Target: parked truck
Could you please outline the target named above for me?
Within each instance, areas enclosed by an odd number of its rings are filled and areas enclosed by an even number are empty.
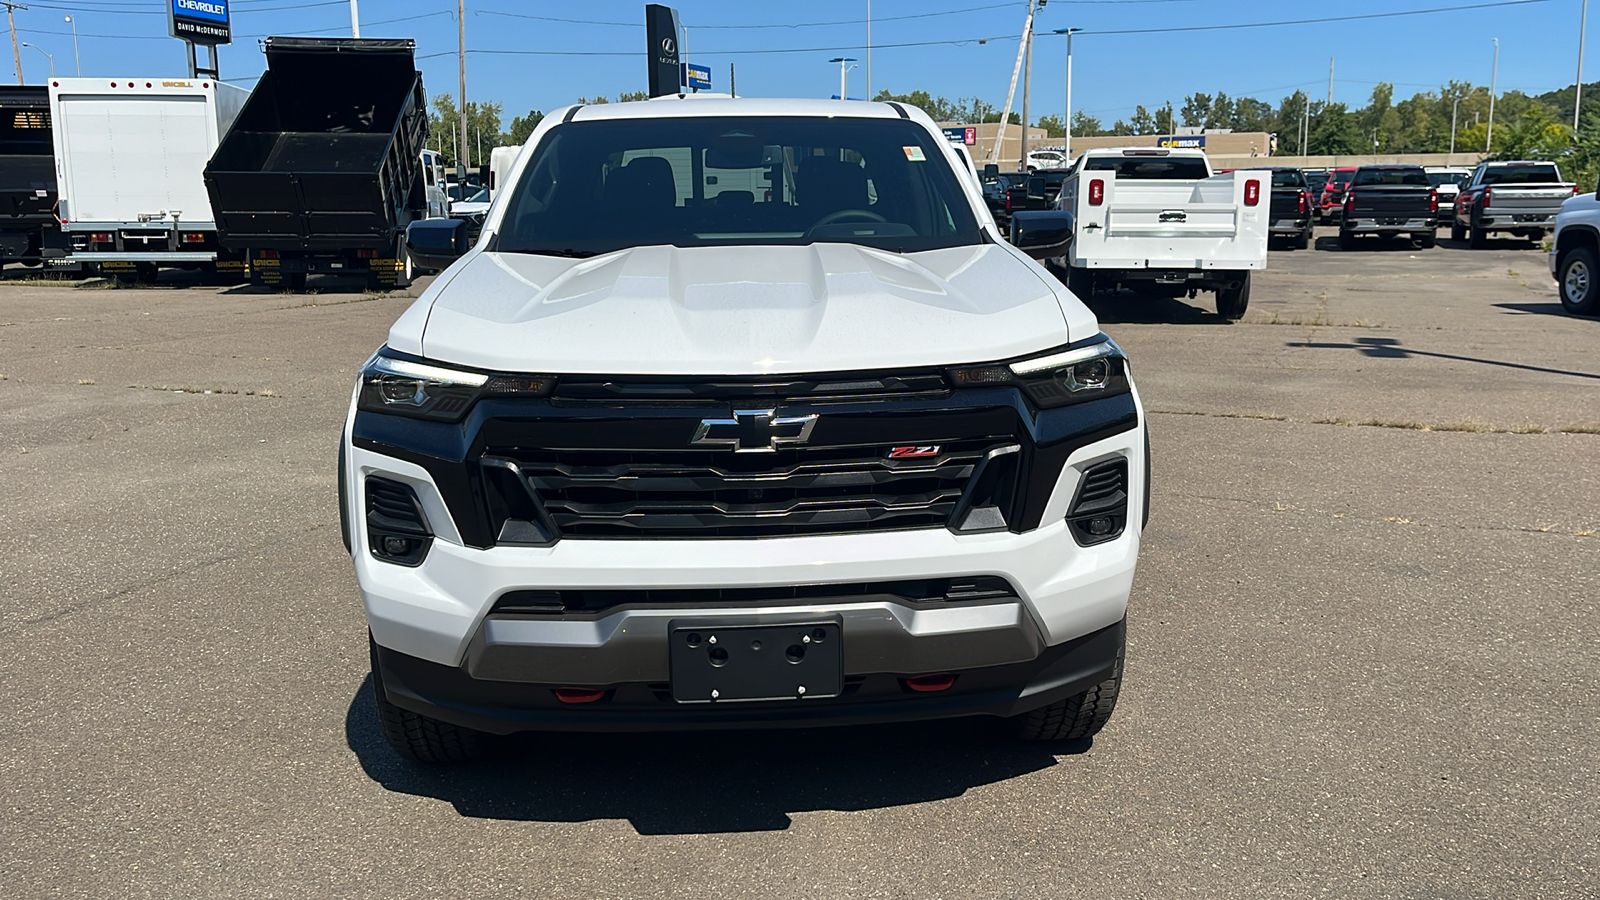
[[[0,264],[18,262],[31,266],[41,264],[44,230],[55,227],[56,188],[47,86],[0,86]]]
[[[1215,176],[1203,150],[1132,148],[1090,150],[1083,153],[1061,189],[1058,207],[1074,213],[1074,234],[1066,256],[1058,259],[1073,293],[1084,299],[1098,289],[1122,286],[1146,295],[1175,297],[1215,290],[1218,314],[1233,321],[1243,316],[1249,301],[1251,272],[1266,268],[1270,212],[1271,171],[1248,169]]]
[[[45,230],[45,255],[71,264],[76,263],[125,280],[153,280],[161,267],[208,268],[243,273],[243,258],[219,252],[216,227],[202,177],[204,166],[241,107],[248,92],[210,79],[117,78],[51,78],[49,90],[49,110],[59,199],[56,210],[60,228]]]
[[[223,247],[247,255],[253,283],[303,289],[308,275],[316,273],[365,275],[376,288],[407,286],[414,274],[402,244],[405,228],[415,220],[449,215],[439,154],[425,149],[426,108],[421,75],[415,68],[413,40],[270,38],[264,41],[267,69],[205,170],[205,184],[221,233]]]
[[[1420,165],[1363,165],[1355,173],[1345,194],[1339,234],[1341,250],[1354,250],[1358,236],[1367,234],[1389,239],[1405,233],[1424,249],[1435,247],[1438,203],[1438,194]]]
[[[1473,249],[1483,248],[1490,233],[1510,232],[1538,244],[1556,224],[1556,217],[1565,201],[1579,192],[1576,185],[1563,179],[1555,163],[1546,161],[1506,161],[1481,163],[1457,196],[1451,222],[1451,236],[1454,241],[1466,240]]]

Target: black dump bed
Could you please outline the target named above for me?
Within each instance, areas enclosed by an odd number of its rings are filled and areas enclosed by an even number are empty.
[[[0,86],[0,228],[23,224],[35,226],[52,222],[57,195],[48,95],[46,86]]]
[[[1309,207],[1302,207],[1301,200],[1302,194],[1308,190],[1304,176],[1300,170],[1292,168],[1273,168],[1272,173],[1272,188],[1270,208],[1270,214],[1272,222],[1303,217],[1308,214]]]
[[[268,67],[205,169],[205,181],[223,246],[229,249],[323,250],[393,250],[399,233],[426,209],[418,158],[426,136],[425,98],[411,40],[272,38],[264,41]]]

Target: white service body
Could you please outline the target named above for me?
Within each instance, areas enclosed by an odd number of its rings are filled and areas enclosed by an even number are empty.
[[[1145,180],[1119,179],[1114,172],[1085,170],[1082,161],[1104,155],[1121,155],[1121,150],[1087,150],[1061,189],[1061,208],[1074,212],[1076,223],[1068,258],[1070,267],[1099,270],[1261,270],[1266,268],[1270,216],[1271,172],[1239,170],[1198,180]],[[1246,203],[1246,186],[1251,179],[1257,182],[1257,202],[1252,205]],[[1090,188],[1094,181],[1102,182],[1103,197],[1098,204],[1091,201]],[[1199,150],[1170,150],[1170,156],[1206,156]]]
[[[207,162],[248,97],[248,91],[209,79],[171,78],[52,78],[49,92],[59,197],[58,215],[64,232],[134,232],[120,235],[117,247],[136,242],[138,249],[74,251],[73,258],[96,261],[177,262],[211,261],[215,252],[174,250],[157,232],[215,232],[215,223],[202,175]]]

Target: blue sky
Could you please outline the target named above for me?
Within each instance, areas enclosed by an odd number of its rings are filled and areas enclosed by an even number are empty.
[[[1109,123],[1142,102],[1153,107],[1197,90],[1277,101],[1300,86],[1319,98],[1327,94],[1328,55],[1337,56],[1333,99],[1361,106],[1378,80],[1395,82],[1397,99],[1454,79],[1489,83],[1494,37],[1500,38],[1499,87],[1537,93],[1570,84],[1576,73],[1580,0],[1557,0],[1372,21],[1153,34],[1094,34],[1127,29],[1174,28],[1352,15],[1468,5],[1486,0],[1340,0],[1336,3],[1295,0],[1048,0],[1035,29],[1084,28],[1074,43],[1074,106]],[[616,95],[645,85],[643,5],[639,0],[469,0],[466,5],[468,99],[503,102],[505,121],[529,109],[551,110],[581,95]],[[683,0],[677,3],[692,60],[712,67],[715,89],[725,91],[731,62],[741,95],[826,97],[838,91],[838,67],[826,61],[841,54],[863,58],[863,67],[850,73],[852,97],[865,90],[866,0],[813,0],[803,3],[756,0]],[[902,92],[922,89],[951,98],[978,96],[999,107],[1004,100],[1026,9],[1026,0],[878,0],[872,3],[872,87]],[[57,75],[74,73],[73,39],[64,15],[76,17],[83,75],[141,77],[184,73],[182,42],[166,37],[165,0],[33,0],[15,15],[20,38],[53,55]],[[349,10],[345,0],[232,0],[235,43],[221,51],[223,79],[248,86],[265,65],[255,38],[269,34],[349,35]],[[455,0],[359,0],[364,37],[414,37],[429,95],[457,90]],[[1064,41],[1049,35],[1036,42],[1031,115],[1058,113],[1064,104]],[[22,63],[29,82],[40,83],[49,71],[45,55],[24,46]],[[1587,65],[1585,80],[1600,80],[1600,58]],[[623,55],[523,55],[517,51]],[[958,42],[915,47],[887,46],[919,42]]]

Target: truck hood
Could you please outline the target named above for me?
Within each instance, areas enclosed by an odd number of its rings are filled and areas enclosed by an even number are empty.
[[[470,254],[439,279],[391,329],[389,346],[437,360],[493,370],[589,374],[749,375],[932,366],[1006,358],[1048,348],[1097,333],[1094,315],[1039,270],[1000,245],[979,245],[902,255],[849,244],[821,243],[812,245],[710,248],[641,247],[581,260],[523,254],[480,252]]]

